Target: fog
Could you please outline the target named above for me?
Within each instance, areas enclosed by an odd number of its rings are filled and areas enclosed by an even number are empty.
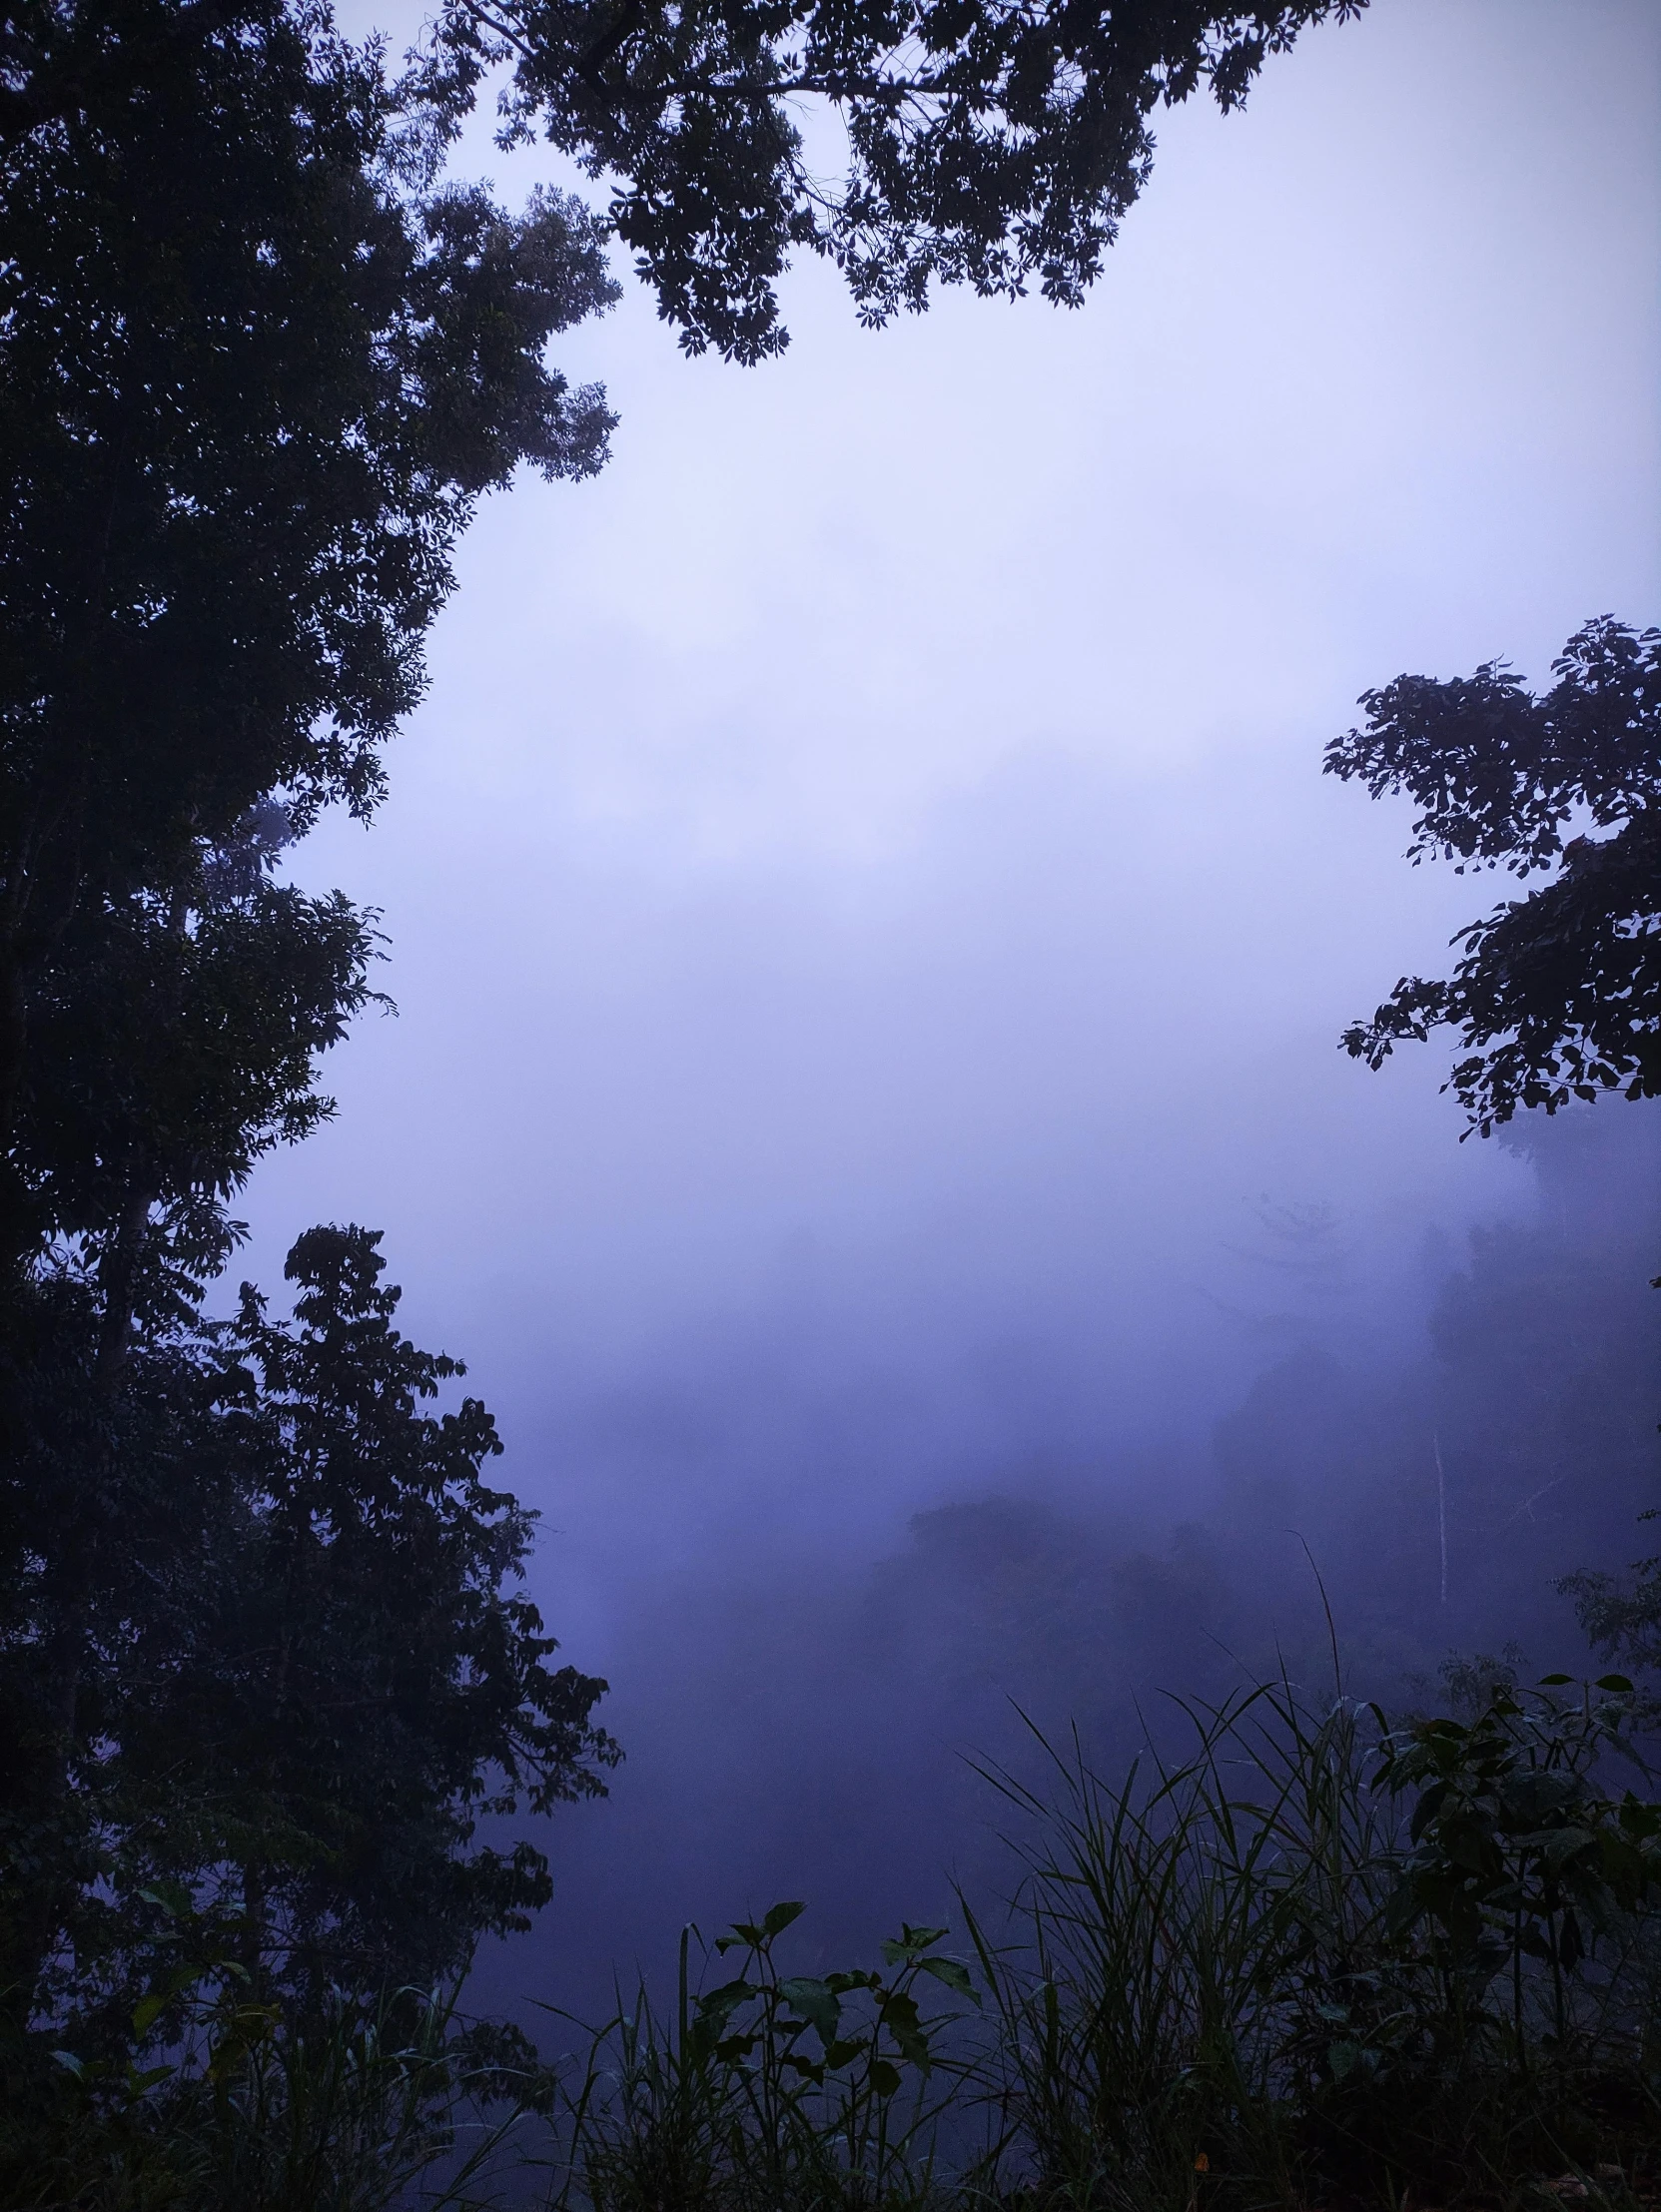
[[[1383,1683],[1514,1631],[1545,1664],[1580,1657],[1553,1574],[1631,1557],[1651,1466],[1657,1149],[1652,1117],[1614,1102],[1551,1147],[1461,1141],[1443,1041],[1369,1076],[1336,1036],[1501,893],[1504,881],[1403,864],[1408,815],[1318,773],[1366,686],[1506,655],[1534,680],[1586,616],[1657,613],[1661,15],[1648,0],[1383,0],[1268,64],[1246,115],[1167,118],[1152,184],[1081,313],[953,298],[883,334],[863,334],[826,271],[792,274],[789,355],[758,370],[683,360],[640,288],[559,354],[572,377],[602,376],[622,417],[610,466],[580,488],[523,481],[480,512],[374,830],[325,824],[296,870],[381,908],[398,1020],[369,1018],[328,1067],[338,1120],[256,1177],[246,1270],[274,1282],[287,1240],[315,1218],[383,1226],[411,1333],[462,1355],[508,1441],[503,1477],[545,1516],[533,1588],[573,1663],[612,1682],[603,1717],[628,1752],[608,1799],[549,1824],[559,1893],[536,1932],[482,1962],[488,1988],[588,2003],[608,1971],[780,1894],[810,1897],[825,1941],[856,1947],[942,1904],[949,1870],[993,1880],[988,1804],[962,1754],[1016,1755],[1011,1699],[1114,1750],[1165,1681],[1315,1648],[1314,1554],[1359,1672]],[[513,197],[558,166],[479,137],[460,162]],[[1516,1360],[1539,1377],[1578,1332],[1597,1350],[1522,1422]],[[1442,1598],[1433,1448],[1441,1451],[1452,1582]]]

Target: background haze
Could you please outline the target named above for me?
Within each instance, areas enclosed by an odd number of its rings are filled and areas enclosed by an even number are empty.
[[[1459,1136],[1435,1048],[1369,1079],[1335,1036],[1503,888],[1401,863],[1408,814],[1319,777],[1319,752],[1367,685],[1507,655],[1533,680],[1587,615],[1658,612],[1661,12],[1644,0],[1383,0],[1268,65],[1245,117],[1169,116],[1152,184],[1082,313],[953,298],[881,335],[862,334],[828,272],[800,269],[787,287],[790,355],[756,370],[682,360],[642,292],[564,346],[568,373],[603,377],[622,418],[608,469],[578,489],[526,481],[482,510],[373,837],[330,823],[300,853],[298,872],[384,909],[398,1022],[367,1021],[328,1072],[340,1119],[256,1179],[250,1271],[272,1282],[289,1238],[314,1218],[383,1225],[412,1334],[461,1353],[509,1441],[505,1479],[547,1515],[537,1591],[572,1661],[613,1681],[605,1718],[630,1753],[610,1800],[550,1830],[562,1890],[535,1937],[486,1963],[486,1980],[584,1998],[606,1966],[779,1893],[814,1897],[822,1924],[863,1943],[938,1902],[942,1869],[979,1849],[957,1749],[1006,1689],[1091,1677],[1089,1591],[1021,1682],[1001,1678],[986,1561],[1185,1556],[1173,1528],[1230,1527],[1216,1432],[1290,1355],[1360,1378],[1412,1374],[1472,1223],[1540,1223],[1540,1187],[1524,1155]],[[1628,1557],[1621,1509],[1564,1516],[1546,1546],[1563,1569]],[[1656,1147],[1624,1138],[1574,1186],[1654,1199]],[[1183,1610],[1149,1599],[1149,1653],[1220,1630],[1194,1565]],[[503,158],[481,133],[456,166],[514,192],[561,172],[545,151]],[[1292,1540],[1275,1535],[1293,1629],[1308,1596]],[[982,1652],[969,1703],[950,1684],[955,1638]],[[1342,1472],[1326,1485],[1327,1550],[1342,1548]]]

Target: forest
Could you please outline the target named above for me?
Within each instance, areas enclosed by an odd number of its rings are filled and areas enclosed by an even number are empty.
[[[613,1688],[558,1618],[539,1564],[547,1516],[499,1471],[505,1440],[458,1356],[420,1346],[427,1293],[376,1225],[290,1222],[280,1280],[244,1210],[263,1173],[346,1118],[326,1085],[397,983],[378,905],[301,881],[332,829],[385,816],[473,522],[537,475],[565,498],[612,466],[629,433],[603,381],[559,369],[638,290],[693,374],[762,377],[785,357],[792,263],[833,282],[864,343],[950,298],[1080,309],[1179,157],[1155,133],[1185,108],[1232,117],[1318,41],[1342,42],[1392,0],[1032,0],[442,1],[408,52],[319,0],[25,0],[0,26],[0,2204],[48,2212],[331,2212],[493,2203],[603,2212],[1532,2212],[1661,2202],[1661,1539],[1653,1536],[1661,1394],[1661,628],[1584,608],[1546,673],[1490,657],[1457,677],[1367,670],[1355,717],[1306,767],[1412,823],[1406,861],[1470,879],[1443,975],[1408,974],[1324,1045],[1358,1086],[1431,1059],[1461,1136],[1526,1198],[1413,1249],[1383,1326],[1362,1325],[1342,1209],[1264,1193],[1236,1264],[1238,1358],[1181,1473],[1140,1442],[1021,1465],[990,1447],[857,1557],[809,1537],[709,1574],[695,1546],[640,1585]],[[517,213],[459,172],[484,130],[558,164]],[[894,1410],[878,1393],[857,1424],[796,1454],[800,1488],[832,1493]]]

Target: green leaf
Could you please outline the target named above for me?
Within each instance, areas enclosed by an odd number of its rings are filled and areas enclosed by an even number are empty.
[[[941,1939],[950,1931],[944,1927],[914,1927],[908,1923],[903,1923],[900,1938],[884,1939],[879,1948],[886,1964],[894,1965],[909,1961]]]
[[[62,2049],[55,2049],[50,2054],[52,2061],[71,2073],[78,2080],[84,2078],[84,2063],[72,2052]]]
[[[785,1901],[776,1903],[766,1913],[762,1925],[762,1936],[770,1939],[794,1922],[807,1909],[804,1901]]]
[[[1571,1910],[1564,1912],[1558,1943],[1559,1962],[1564,1970],[1572,1973],[1585,1953],[1585,1943],[1576,1914]]]
[[[1539,1847],[1547,1865],[1555,1871],[1576,1856],[1595,1847],[1597,1840],[1593,1834],[1585,1829],[1567,1827],[1562,1829],[1546,1832],[1538,1842],[1532,1838],[1523,1840]]]
[[[740,2005],[754,1998],[758,1992],[747,1980],[739,1979],[700,1995],[697,2001],[699,2023],[719,2029]]]
[[[968,1968],[958,1960],[946,1957],[929,1957],[920,1960],[921,1970],[930,1974],[947,1986],[979,2005],[983,1999],[975,1988]]]
[[[188,1915],[192,1909],[191,1893],[182,1883],[170,1878],[163,1878],[149,1886],[140,1889],[137,1893],[139,1899],[160,1909],[172,1919]]]
[[[882,2004],[880,2017],[906,2060],[924,2069],[928,2068],[931,2062],[927,2035],[921,2024],[916,2003],[910,1996],[895,1991]]]
[[[1633,1682],[1621,1674],[1609,1674],[1597,1679],[1594,1686],[1600,1690],[1618,1694],[1631,1694],[1635,1688]]]
[[[824,1980],[816,1977],[800,1976],[783,1979],[779,1985],[781,1997],[816,2028],[822,2043],[828,2048],[835,2041],[839,2024],[840,2006],[836,1995]]]
[[[887,2059],[879,2057],[872,2060],[869,2077],[873,2088],[879,2096],[888,2097],[896,2093],[901,2085],[902,2078],[898,2069]]]

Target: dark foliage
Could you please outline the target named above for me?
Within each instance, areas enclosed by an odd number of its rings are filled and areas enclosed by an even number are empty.
[[[298,828],[333,799],[366,813],[381,791],[380,748],[421,689],[421,637],[450,585],[450,549],[479,495],[528,459],[549,475],[580,475],[600,464],[611,419],[597,389],[573,391],[541,360],[546,338],[612,300],[596,225],[576,203],[546,195],[513,220],[480,190],[432,183],[449,116],[333,34],[323,8],[274,0],[129,0],[97,6],[36,2],[8,15],[0,41],[0,458],[10,493],[0,528],[0,593],[8,613],[0,659],[0,1135],[57,1085],[59,1071],[30,1072],[35,1020],[59,1023],[90,966],[118,972],[259,804],[281,791]],[[13,1253],[63,1216],[37,1200],[50,1131],[37,1121],[25,1137],[32,1171],[7,1191]]]
[[[616,1750],[589,1718],[605,1684],[549,1663],[555,1648],[531,1602],[516,1592],[535,1518],[482,1475],[499,1446],[489,1414],[471,1397],[446,1413],[425,1410],[460,1364],[419,1350],[393,1325],[400,1292],[385,1284],[375,1233],[320,1227],[297,1242],[286,1270],[298,1288],[293,1322],[275,1322],[250,1286],[233,1321],[149,1329],[128,1360],[120,1393],[83,1392],[115,1479],[89,1487],[82,1468],[88,1441],[62,1419],[76,1372],[63,1373],[34,1455],[12,1463],[3,1496],[8,1576],[4,1625],[6,1967],[69,2045],[126,2035],[133,2006],[154,1990],[194,1986],[177,1968],[237,1961],[253,1988],[314,2010],[331,1986],[368,1991],[454,1973],[480,1933],[518,1928],[549,1892],[546,1864],[531,1844],[475,1843],[476,1822],[595,1793]],[[51,1285],[58,1362],[88,1378],[96,1367],[97,1302],[68,1268]]]
[[[1562,864],[1551,883],[1473,923],[1453,941],[1467,950],[1448,981],[1403,978],[1371,1019],[1344,1032],[1344,1048],[1376,1070],[1402,1040],[1424,1041],[1433,1027],[1452,1026],[1469,1052],[1453,1069],[1449,1084],[1483,1135],[1522,1107],[1556,1108],[1619,1088],[1629,1100],[1661,1095],[1661,630],[1638,633],[1606,616],[1579,631],[1553,666],[1556,686],[1536,697],[1500,662],[1454,682],[1407,676],[1362,697],[1369,723],[1327,746],[1326,772],[1363,781],[1374,797],[1404,790],[1420,807],[1409,858],[1441,853],[1460,867],[1502,866],[1517,876]],[[1577,816],[1602,835],[1563,836]]]
[[[1254,6],[1216,5],[1216,0],[1114,0],[1108,6],[1049,0],[1020,8],[973,0],[702,0],[674,9],[620,0],[448,0],[430,79],[466,85],[488,59],[511,62],[510,130],[541,128],[593,175],[614,181],[611,219],[687,348],[754,362],[784,347],[775,286],[793,247],[833,259],[868,324],[925,305],[932,283],[967,283],[984,295],[1018,295],[1033,286],[1061,304],[1078,305],[1151,171],[1154,114],[1207,88],[1226,111],[1240,106],[1262,62],[1312,22],[1355,15],[1366,0],[1269,0]],[[823,181],[796,121],[804,103],[828,105],[846,134],[846,176]]]
[[[367,982],[376,942],[374,918],[337,893],[316,899],[272,878],[271,869],[288,833],[282,809],[269,805],[222,845],[202,845],[191,869],[166,895],[143,889],[82,903],[67,924],[31,995],[30,1048],[10,1159],[41,1230],[80,1238],[85,1249],[133,1267],[166,1263],[213,1271],[231,1248],[224,1207],[263,1152],[306,1135],[334,1110],[316,1084],[318,1056],[343,1038],[353,1017],[378,998]],[[105,1272],[114,1336],[139,1285],[116,1286]]]
[[[14,2027],[36,2003],[111,2020],[161,1955],[235,1939],[248,1970],[303,1981],[449,1969],[479,1929],[511,1925],[542,1893],[536,1855],[461,1850],[480,1810],[591,1782],[593,1683],[549,1671],[534,1614],[503,1592],[528,1543],[528,1517],[478,1478],[494,1436],[475,1404],[434,1425],[413,1409],[446,1372],[398,1339],[368,1245],[351,1265],[309,1245],[308,1316],[292,1339],[249,1303],[229,1333],[201,1320],[201,1294],[239,1238],[228,1204],[260,1155],[328,1116],[316,1064],[369,1002],[376,917],[280,880],[280,856],[330,802],[367,815],[382,791],[381,748],[420,692],[422,635],[451,585],[451,551],[479,496],[528,461],[550,476],[582,476],[602,461],[611,420],[598,389],[573,390],[543,360],[548,337],[612,301],[599,227],[577,203],[543,194],[517,219],[437,173],[458,110],[338,37],[317,0],[123,0],[111,8],[38,0],[0,26],[0,449],[10,489],[0,541],[0,1558],[6,1906],[0,1985]],[[347,1338],[382,1417],[375,1459],[298,1460],[297,1425],[350,1426]],[[277,1591],[284,1540],[297,1588]],[[318,1706],[332,1669],[344,1702]]]

